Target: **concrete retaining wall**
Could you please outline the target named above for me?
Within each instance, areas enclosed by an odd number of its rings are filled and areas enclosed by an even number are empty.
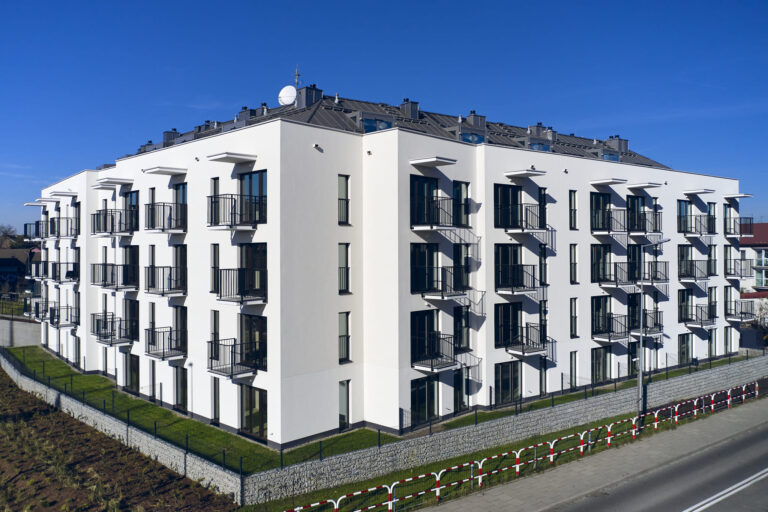
[[[0,317],[0,346],[6,347],[23,346],[40,345],[41,341],[41,325],[36,322],[17,319],[12,320],[4,317]]]

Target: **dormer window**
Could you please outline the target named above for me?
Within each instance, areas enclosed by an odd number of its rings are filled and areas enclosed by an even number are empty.
[[[472,133],[460,133],[461,141],[474,144],[480,144],[485,142],[485,136],[483,135]]]
[[[619,160],[619,155],[616,153],[605,151],[603,151],[602,158],[603,160],[608,161],[618,162]]]
[[[392,128],[393,124],[391,120],[378,119],[372,118],[364,118],[362,122],[364,132],[367,133]]]
[[[548,144],[540,142],[531,142],[529,145],[529,149],[531,149],[537,151],[550,152],[551,148],[550,144]]]

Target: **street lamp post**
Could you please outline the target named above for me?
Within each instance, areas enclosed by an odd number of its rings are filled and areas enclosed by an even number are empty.
[[[644,363],[643,359],[644,353],[643,345],[645,321],[644,309],[645,301],[645,289],[643,284],[641,284],[641,302],[640,311],[641,315],[640,330],[640,338],[638,342],[637,353],[638,366],[637,377],[637,404],[638,418],[643,414],[643,373]],[[641,245],[641,256],[647,247],[656,247],[671,240],[668,238],[664,238],[652,243]]]

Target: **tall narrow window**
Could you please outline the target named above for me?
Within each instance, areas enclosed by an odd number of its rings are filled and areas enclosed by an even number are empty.
[[[469,183],[457,181],[453,181],[453,225],[459,227],[469,227]]]
[[[542,354],[539,358],[539,376],[540,394],[545,395],[547,391],[547,357]]]
[[[539,277],[540,285],[544,286],[548,284],[547,277],[547,244],[539,244]]]
[[[547,211],[546,207],[547,201],[547,189],[543,187],[539,187],[538,192],[538,204],[539,208],[538,217],[539,223],[537,227],[540,229],[546,229],[547,225]]]
[[[572,339],[578,337],[578,322],[577,318],[578,312],[577,308],[578,302],[578,298],[570,298],[570,335]]]
[[[342,312],[338,314],[339,332],[339,363],[348,362],[350,359],[350,345],[349,322],[349,312]]]
[[[267,391],[242,384],[241,387],[241,412],[240,431],[244,434],[263,440],[267,439],[268,430],[267,415]]]
[[[692,350],[691,341],[692,335],[689,333],[678,335],[678,365],[686,365],[690,363],[692,358]]]
[[[338,244],[338,252],[339,272],[338,276],[339,280],[339,293],[350,293],[350,287],[349,248],[349,244],[341,243],[343,244]]]
[[[569,385],[571,389],[577,387],[577,351],[570,351],[570,368],[569,381]]]
[[[569,252],[570,264],[569,273],[570,271],[570,284],[578,284],[577,253],[577,244],[570,244]]]
[[[339,382],[339,429],[342,430],[349,427],[349,380]]]
[[[724,328],[724,354],[730,354],[733,350],[732,341],[733,331],[733,327],[729,326]]]
[[[174,368],[174,407],[183,411],[187,411],[187,387],[188,383],[187,378],[187,369],[183,367],[178,366]]]
[[[465,351],[470,349],[469,340],[469,306],[455,306],[453,318],[454,320],[454,346],[456,351]]]
[[[575,190],[569,190],[569,229],[573,230],[577,230],[577,198]]]
[[[713,276],[717,275],[717,268],[716,253],[717,245],[709,245],[707,253],[707,276]]]
[[[218,377],[212,377],[212,410],[211,419],[214,424],[218,424],[220,420],[220,385]]]
[[[691,213],[692,203],[688,200],[677,200],[677,231],[681,233],[691,233],[694,229],[694,219]]]
[[[349,176],[345,175],[338,175],[338,225],[349,225]]]
[[[149,369],[150,373],[150,397],[153,401],[156,397],[156,366],[155,361],[156,360],[152,359],[148,362],[150,363]]]
[[[502,404],[512,402],[520,398],[521,380],[521,366],[520,361],[513,361],[511,362],[499,363],[495,365],[495,387],[494,385],[495,404]]]
[[[211,244],[211,278],[210,291],[213,293],[219,293],[220,289],[219,266],[219,244]]]

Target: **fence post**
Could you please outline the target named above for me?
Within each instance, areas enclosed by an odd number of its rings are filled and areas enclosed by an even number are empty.
[[[42,361],[42,375],[45,376],[45,361]]]
[[[244,457],[240,456],[239,463],[240,485],[240,505],[244,505],[244,491],[243,468],[243,458]]]
[[[322,440],[320,440],[319,443],[319,449],[320,461],[324,460],[323,459],[322,448]]]
[[[280,452],[280,467],[282,470],[284,466],[283,459],[283,448],[281,445]]]
[[[64,386],[64,393],[66,396],[67,392],[67,384],[65,381]]]
[[[188,434],[185,434],[185,452],[188,453],[189,451],[189,438]]]
[[[478,423],[477,405],[475,405],[474,414],[474,423],[476,427]]]
[[[130,426],[130,409],[127,409],[127,424],[129,428]]]
[[[378,437],[377,441],[378,447],[379,449],[381,446],[381,430],[379,427],[378,432]]]
[[[554,393],[552,393],[551,398],[551,406],[554,407],[555,405],[554,397]]]
[[[588,394],[588,387],[589,386],[585,385],[584,390],[584,399],[586,400],[588,397],[587,392]]]
[[[74,391],[73,380],[73,375],[70,375],[70,390]]]
[[[114,390],[112,390],[111,393],[111,406],[112,412],[114,415]]]
[[[154,437],[157,438],[157,422],[155,419],[154,424]]]
[[[226,467],[226,451],[224,448],[222,451],[222,467]]]
[[[86,392],[84,389],[82,392],[82,399],[83,403],[86,403],[85,394],[86,396]]]

